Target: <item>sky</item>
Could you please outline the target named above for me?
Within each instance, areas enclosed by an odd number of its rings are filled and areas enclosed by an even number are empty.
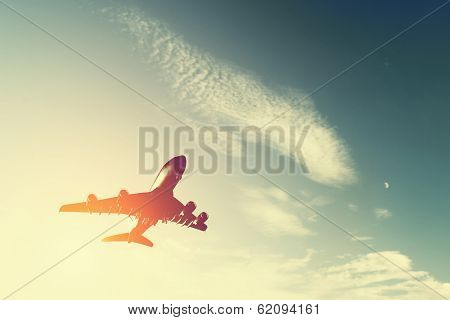
[[[275,185],[257,175],[224,172],[223,140],[219,141],[220,167],[214,174],[187,174],[174,193],[183,203],[194,200],[200,210],[210,213],[208,232],[202,233],[170,225],[158,225],[145,234],[156,244],[154,248],[94,241],[15,294],[12,299],[439,299],[450,294],[449,220],[450,132],[448,128],[450,92],[450,44],[447,40],[450,10],[448,5],[310,97],[305,96],[339,72],[440,5],[440,1],[393,3],[386,1],[359,3],[348,1],[245,1],[48,1],[38,3],[15,1],[10,5],[97,65],[93,65],[0,4],[1,59],[0,96],[2,195],[0,248],[4,257],[0,276],[1,294],[5,296],[118,221],[120,217],[57,213],[61,204],[82,201],[91,192],[100,197],[115,196],[123,187],[132,193],[148,190],[156,175],[139,173],[139,128],[145,126],[177,128],[181,124],[98,68],[98,65],[197,130],[205,125],[261,126],[288,108],[292,110],[273,124],[283,127],[311,125],[302,149],[310,174],[265,174]],[[377,254],[303,205],[307,204],[381,254]],[[105,235],[129,231],[134,223],[126,220]],[[275,148],[284,155],[287,145],[275,142]],[[159,165],[167,158],[161,149]]]

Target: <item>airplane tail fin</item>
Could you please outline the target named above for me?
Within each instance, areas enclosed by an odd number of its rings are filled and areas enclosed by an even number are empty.
[[[102,241],[107,242],[132,242],[137,243],[151,247],[153,246],[153,243],[148,239],[141,235],[132,235],[129,233],[123,233],[104,238]]]

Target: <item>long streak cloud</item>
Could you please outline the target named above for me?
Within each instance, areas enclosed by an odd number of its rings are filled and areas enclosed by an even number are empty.
[[[102,10],[130,37],[135,49],[144,57],[145,63],[158,73],[164,84],[169,87],[178,103],[183,104],[183,110],[176,110],[192,123],[198,126],[203,124],[216,125],[227,124],[261,126],[268,122],[287,109],[294,110],[272,124],[284,128],[297,127],[297,134],[282,143],[275,141],[273,143],[277,149],[287,154],[290,146],[295,145],[299,138],[301,132],[300,128],[309,125],[310,129],[301,147],[303,156],[310,172],[307,176],[314,181],[328,185],[344,185],[353,183],[357,178],[347,147],[335,130],[317,112],[311,99],[301,99],[305,96],[297,90],[287,89],[282,93],[263,84],[255,75],[230,64],[219,60],[186,42],[182,37],[169,30],[165,24],[148,16],[140,10],[127,8],[110,8]]]

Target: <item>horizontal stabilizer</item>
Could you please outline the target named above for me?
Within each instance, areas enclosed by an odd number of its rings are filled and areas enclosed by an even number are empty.
[[[115,242],[124,241],[129,242],[129,240],[130,234],[128,233],[121,233],[123,234],[119,234],[107,237],[102,240],[102,241],[107,242]]]
[[[141,235],[135,235],[133,236],[129,234],[131,233],[123,233],[104,238],[102,241],[107,242],[132,242],[141,244],[147,246],[152,247],[153,243],[148,239]]]

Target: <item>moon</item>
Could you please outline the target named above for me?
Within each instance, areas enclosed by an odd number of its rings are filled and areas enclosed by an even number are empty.
[[[384,185],[385,189],[389,189],[390,188],[390,184],[388,182],[384,182]]]

